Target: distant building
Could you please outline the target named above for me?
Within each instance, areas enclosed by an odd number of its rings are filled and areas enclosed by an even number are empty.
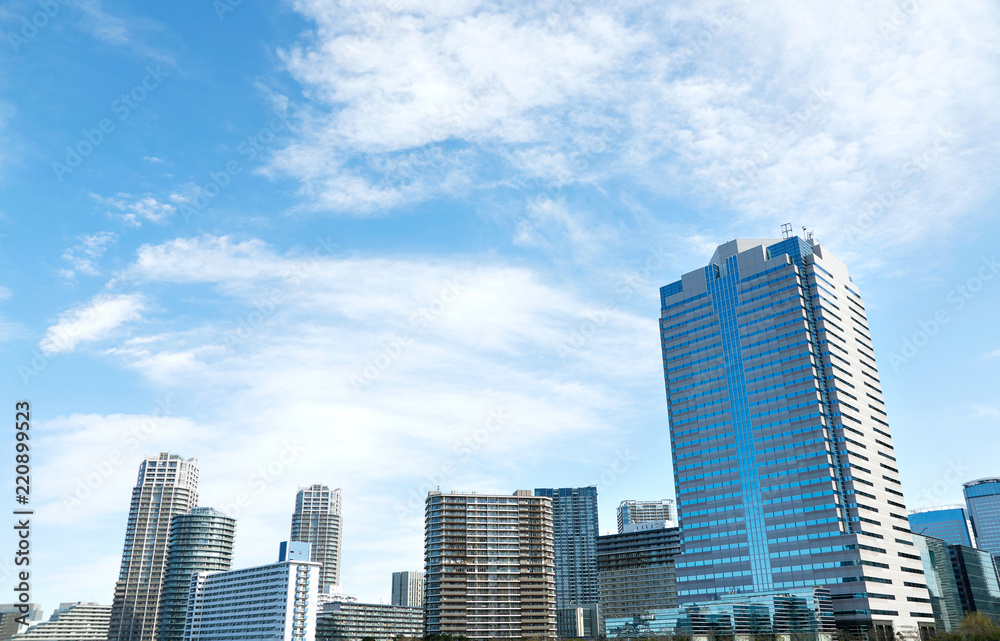
[[[424,625],[423,609],[418,607],[341,602],[325,604],[317,616],[315,641],[360,641],[365,638],[373,638],[377,641],[393,641],[398,637],[422,637]]]
[[[41,606],[37,604],[0,604],[0,639],[6,640],[12,637],[29,626],[39,622],[43,619],[43,611]],[[26,622],[27,626],[21,624],[18,620]]]
[[[74,603],[61,603],[59,608],[54,612],[48,621],[36,624],[23,633],[14,638],[18,641],[106,641],[108,637],[108,625],[111,618],[112,607],[99,605],[91,602],[78,602]]]
[[[925,581],[928,586],[936,627],[939,632],[955,632],[963,617],[963,609],[948,544],[944,540],[914,533],[914,543],[922,559]]]
[[[186,513],[198,504],[198,482],[199,472],[197,459],[185,459],[175,454],[161,453],[157,456],[146,458],[140,465],[138,480],[133,490],[123,550],[119,580],[116,584],[110,623],[106,638],[110,641],[153,641],[155,637],[162,585],[166,563],[171,520],[175,515]]]
[[[176,515],[172,517],[158,621],[157,641],[180,641],[183,637],[192,574],[199,572],[227,571],[231,569],[236,520],[210,507],[197,507],[185,514]]]
[[[915,534],[941,539],[951,545],[964,545],[970,547],[975,547],[970,530],[969,519],[964,506],[946,506],[914,510],[910,510],[908,516],[911,531]]]
[[[597,488],[592,486],[580,488],[554,488],[534,489],[535,496],[546,496],[552,499],[555,558],[556,608],[561,609],[597,603],[599,596],[597,571],[596,542],[599,534]]]
[[[685,604],[682,608],[649,611],[641,615],[623,618],[606,618],[607,638],[642,638],[676,636],[706,639],[721,638],[751,639],[756,638],[814,639],[818,641],[832,641],[836,633],[833,604],[829,590],[821,587],[810,587],[763,593],[718,595],[717,600]]]
[[[318,600],[319,611],[322,611],[322,607],[326,604],[331,603],[357,603],[359,599],[355,596],[345,594],[342,586],[330,584],[327,584],[320,589]]]
[[[424,573],[420,571],[403,571],[392,573],[392,584],[391,601],[392,605],[399,606],[422,608],[424,603]]]
[[[1000,478],[984,478],[964,484],[964,493],[976,539],[976,546],[980,549],[985,550],[995,557],[1000,557]]]
[[[225,572],[200,572],[192,575],[189,602],[185,625],[184,641],[239,641],[251,639],[261,641],[311,641],[315,638],[319,571],[320,567],[318,563],[301,560],[301,556],[308,556],[308,543],[292,543],[282,549],[278,563]]]
[[[558,635],[560,639],[589,638],[595,638],[603,635],[603,629],[601,612],[599,604],[586,605],[557,609],[557,625]]]
[[[638,616],[646,611],[676,607],[678,603],[675,558],[680,552],[680,532],[678,528],[666,526],[665,521],[638,531],[598,537],[597,550],[601,614],[606,618],[616,618]]]
[[[319,584],[321,588],[329,584],[340,585],[340,563],[343,531],[342,512],[342,498],[340,488],[332,490],[324,485],[317,484],[308,487],[300,488],[297,494],[295,510],[292,518],[291,541],[308,542],[311,546],[311,560],[322,564]]]
[[[532,496],[531,491],[521,490],[510,496],[430,491],[426,501],[425,524],[425,633],[463,635],[471,639],[487,639],[499,637],[554,637],[556,633],[553,528],[551,498]]]
[[[994,560],[988,551],[955,545],[949,546],[953,570],[954,571],[963,610],[967,612],[977,611],[986,615],[996,623],[1000,625],[1000,585]]]
[[[637,524],[653,522],[667,522],[673,525],[677,518],[675,503],[671,498],[654,501],[626,500],[621,502],[617,509],[617,518],[618,534],[625,533],[627,524]]]

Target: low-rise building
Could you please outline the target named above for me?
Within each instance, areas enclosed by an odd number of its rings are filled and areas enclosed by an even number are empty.
[[[112,605],[100,605],[90,602],[78,602],[74,603],[61,603],[59,608],[54,612],[48,621],[36,624],[23,633],[12,638],[21,641],[106,641],[108,637],[108,628],[111,617]]]
[[[716,601],[690,603],[679,608],[652,610],[636,616],[606,619],[607,638],[640,638],[684,636],[694,639],[733,638],[772,638],[830,640],[837,634],[830,590],[820,587],[814,587],[771,592],[720,595]]]
[[[392,641],[399,637],[419,637],[423,636],[424,617],[422,608],[392,605],[349,602],[336,602],[323,605],[322,610],[317,616],[315,641],[360,641],[366,638],[373,638],[377,641]]]

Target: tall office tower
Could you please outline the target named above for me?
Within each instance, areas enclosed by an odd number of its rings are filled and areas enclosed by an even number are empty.
[[[598,537],[597,549],[601,612],[605,618],[640,616],[647,611],[676,607],[678,603],[675,560],[680,551],[681,542],[679,528],[667,527],[665,522],[642,524],[629,524],[636,531]]]
[[[995,623],[1000,624],[1000,582],[992,555],[988,551],[952,544],[949,548],[953,570],[963,610],[967,612],[977,611],[987,615]]]
[[[43,612],[41,605],[28,603],[16,603],[14,604],[0,604],[0,639],[6,640],[11,638],[21,630],[42,620]]]
[[[670,499],[664,499],[657,501],[649,501],[627,500],[621,502],[617,509],[617,518],[618,534],[625,533],[625,526],[631,524],[639,524],[653,522],[666,522],[673,524],[676,520],[676,510],[674,501]]]
[[[964,494],[969,511],[976,540],[977,547],[987,551],[996,558],[1000,556],[1000,478],[984,478],[964,484]]]
[[[330,490],[328,486],[316,484],[305,488],[299,488],[296,498],[296,506],[292,519],[291,540],[311,543],[311,560],[322,564],[319,583],[321,592],[327,585],[339,585],[342,536],[342,498],[340,489]]]
[[[598,586],[596,541],[599,534],[598,517],[597,487],[592,486],[580,488],[551,488],[535,489],[534,496],[545,496],[552,499],[555,558],[556,602],[558,609],[598,603],[599,595]]]
[[[975,547],[971,534],[969,521],[964,506],[945,506],[914,510],[910,510],[908,518],[911,530],[914,534],[918,534],[943,540],[951,545],[962,545]]]
[[[424,573],[420,571],[404,571],[392,573],[392,583],[391,604],[396,606],[415,607],[422,608],[424,601]]]
[[[942,539],[921,535],[914,532],[913,538],[923,563],[925,581],[928,586],[937,632],[956,632],[963,617],[963,609],[948,544]]]
[[[152,641],[155,637],[162,583],[166,562],[171,520],[176,515],[185,513],[198,504],[198,462],[195,458],[184,460],[181,456],[162,452],[157,456],[146,458],[140,466],[138,480],[133,490],[119,579],[116,584],[108,634],[109,641]]]
[[[227,571],[231,568],[236,520],[210,507],[197,507],[187,513],[174,516],[171,521],[156,637],[158,641],[182,641],[190,587],[190,576],[196,572]]]
[[[864,306],[844,264],[818,244],[792,235],[784,240],[734,240],[718,247],[708,265],[661,289],[661,343],[668,403],[674,475],[684,550],[676,562],[680,604],[707,600],[732,591],[762,592],[817,585],[830,587],[838,628],[891,641],[895,631],[915,632],[934,623],[919,557],[912,540]]]
[[[425,633],[463,635],[471,639],[549,637],[556,635],[553,523],[551,498],[532,496],[529,490],[519,490],[512,496],[430,492],[426,500],[425,525]]]

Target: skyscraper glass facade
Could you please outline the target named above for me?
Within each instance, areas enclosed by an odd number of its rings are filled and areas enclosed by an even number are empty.
[[[556,602],[558,609],[597,603],[598,597],[597,555],[598,519],[597,488],[592,486],[580,488],[534,489],[535,496],[546,496],[552,499],[555,558]]]
[[[909,518],[910,528],[913,533],[940,539],[951,545],[963,545],[972,547],[973,543],[968,525],[969,521],[965,509],[959,506],[953,507],[931,508],[909,512]]]
[[[684,551],[677,559],[678,600],[681,606],[730,592],[766,592],[819,585],[829,587],[839,627],[886,638],[894,632],[934,624],[919,554],[914,549],[864,306],[844,264],[819,245],[794,236],[783,240],[736,240],[718,247],[710,264],[661,289],[661,342],[669,412],[675,485]]]
[[[984,478],[964,484],[964,492],[967,506],[969,510],[978,548],[986,550],[995,557],[1000,557],[1000,478]]]
[[[231,569],[236,520],[212,508],[198,507],[187,513],[174,516],[171,521],[156,637],[157,641],[182,641],[192,574],[196,572],[227,571]]]
[[[1000,625],[1000,584],[993,558],[989,552],[964,546],[949,546],[953,570],[957,584],[963,610],[967,612],[980,612],[986,615]]]
[[[948,544],[943,540],[915,533],[913,538],[922,560],[936,625],[938,632],[955,632],[963,617],[962,601],[959,593]]]

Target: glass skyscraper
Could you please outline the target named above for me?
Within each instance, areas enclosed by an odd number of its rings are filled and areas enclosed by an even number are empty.
[[[984,478],[964,484],[964,493],[970,514],[978,548],[985,550],[995,557],[1000,557],[1000,478]]]
[[[599,598],[597,560],[598,515],[597,488],[592,486],[580,488],[534,489],[535,496],[546,496],[552,499],[554,545],[555,550],[556,609],[567,608],[598,603]]]
[[[972,547],[973,543],[968,525],[969,521],[965,509],[959,505],[946,507],[930,508],[910,511],[909,516],[910,529],[914,533],[943,540],[950,545],[962,545]]]
[[[661,341],[669,414],[675,483],[683,552],[677,559],[678,600],[681,605],[735,592],[756,593],[820,585],[830,589],[837,625],[845,630],[889,640],[895,633],[935,624],[919,554],[913,543],[864,306],[844,264],[814,241],[793,236],[780,240],[734,240],[718,247],[708,265],[661,289]]]

